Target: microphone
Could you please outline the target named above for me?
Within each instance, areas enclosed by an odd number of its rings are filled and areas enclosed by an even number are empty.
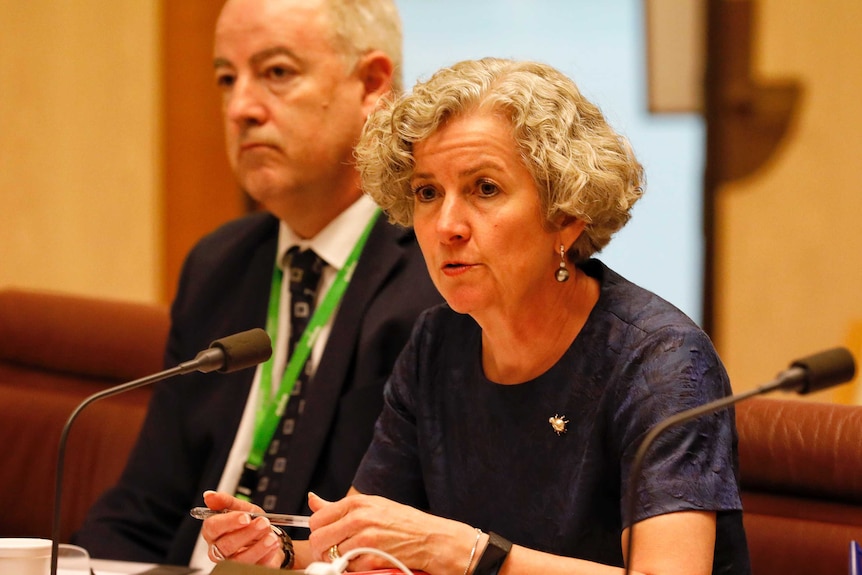
[[[208,348],[198,353],[194,359],[181,363],[173,368],[103,390],[88,397],[78,405],[69,417],[61,433],[59,445],[55,484],[55,496],[53,513],[51,565],[50,574],[57,575],[58,555],[60,532],[62,483],[66,444],[68,435],[73,422],[83,409],[95,401],[173,377],[196,371],[207,373],[214,371],[228,373],[254,366],[269,359],[272,352],[271,341],[264,329],[256,328],[227,336],[212,342]]]
[[[633,522],[630,529],[627,545],[625,575],[630,575],[635,527],[633,519],[635,514],[635,501],[644,458],[650,446],[658,436],[668,429],[701,416],[721,410],[746,399],[777,390],[794,391],[801,395],[826,389],[835,385],[852,380],[855,376],[856,368],[853,356],[846,348],[838,347],[827,350],[793,361],[789,368],[779,373],[775,379],[750,391],[735,395],[727,396],[681,412],[664,419],[652,428],[641,443],[633,460],[627,492],[627,515]]]

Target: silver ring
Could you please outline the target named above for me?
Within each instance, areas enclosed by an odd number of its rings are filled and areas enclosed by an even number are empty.
[[[215,558],[216,562],[220,562],[226,559],[226,558],[220,550],[215,543],[212,543],[210,549],[211,554]]]
[[[341,557],[340,553],[338,549],[338,544],[335,544],[329,548],[329,550],[328,554],[331,561],[335,561]]]

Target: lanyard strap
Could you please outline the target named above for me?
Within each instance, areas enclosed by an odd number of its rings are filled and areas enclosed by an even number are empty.
[[[351,279],[360,255],[380,212],[379,208],[371,218],[362,234],[358,239],[345,264],[339,272],[323,300],[317,307],[300,339],[297,343],[283,375],[276,395],[272,397],[273,361],[274,354],[262,367],[260,389],[260,400],[256,414],[254,435],[247,465],[256,469],[262,464],[264,455],[271,441],[292,392],[298,376],[306,362],[322,327],[327,323],[341,300]],[[266,326],[266,330],[272,341],[277,341],[278,323],[283,272],[277,264],[273,273]]]

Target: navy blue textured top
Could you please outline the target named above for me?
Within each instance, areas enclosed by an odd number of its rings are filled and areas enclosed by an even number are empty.
[[[622,567],[621,530],[635,521],[666,513],[687,510],[716,510],[718,519],[714,573],[746,574],[750,571],[738,493],[736,433],[732,409],[670,429],[657,438],[644,463],[635,518],[624,517],[624,498],[633,456],[650,428],[670,415],[731,393],[728,377],[707,335],[679,310],[657,296],[624,279],[595,259],[580,267],[602,284],[598,301],[577,338],[556,365],[533,380],[515,385],[499,385],[485,378],[481,362],[481,329],[470,316],[455,313],[444,304],[422,314],[387,384],[384,409],[376,425],[375,436],[353,483],[360,492],[383,496],[499,534],[522,546]],[[549,418],[560,416],[567,420],[565,431],[558,434]]]

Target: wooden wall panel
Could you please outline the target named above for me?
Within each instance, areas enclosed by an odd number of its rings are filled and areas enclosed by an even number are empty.
[[[162,0],[163,66],[163,138],[164,248],[163,299],[168,302],[173,298],[180,269],[186,254],[198,239],[224,222],[246,212],[245,195],[238,189],[225,153],[219,96],[215,87],[212,62],[212,48],[214,27],[222,2],[216,0],[198,1]]]
[[[0,0],[0,227],[0,285],[144,302],[158,300],[161,291],[160,118],[160,19],[158,0],[119,2],[112,0],[77,0],[69,3],[52,0]]]
[[[732,378],[735,391],[743,391],[771,379],[794,358],[848,342],[851,327],[862,318],[862,225],[862,196],[859,192],[859,159],[862,148],[862,115],[859,103],[862,81],[858,63],[862,57],[862,4],[857,0],[760,0],[754,2],[756,18],[752,46],[752,75],[759,79],[795,79],[802,87],[802,96],[788,131],[772,157],[755,174],[720,184],[716,198],[715,319],[715,342]],[[836,392],[822,391],[814,399],[831,400]]]

